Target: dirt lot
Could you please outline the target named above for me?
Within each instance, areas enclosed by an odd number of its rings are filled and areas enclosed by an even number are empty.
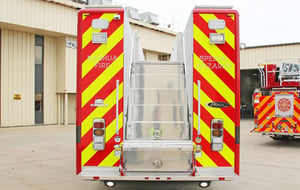
[[[40,126],[38,127],[27,127],[5,128],[0,128],[0,189],[74,189],[94,190],[107,189],[101,182],[91,181],[85,181],[75,175],[75,126],[63,127],[65,126]],[[275,141],[266,136],[262,136],[257,134],[249,134],[252,127],[252,120],[243,120],[241,123],[241,176],[229,182],[216,182],[212,183],[208,190],[261,190],[278,190],[282,189],[287,190],[298,189],[300,186],[300,140],[286,141]],[[190,189],[200,189],[197,184],[183,183],[118,183],[114,190],[124,189],[179,189],[183,190]]]

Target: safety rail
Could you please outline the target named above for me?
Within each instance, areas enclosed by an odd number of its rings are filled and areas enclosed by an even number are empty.
[[[288,86],[293,86],[300,87],[300,58],[286,58],[284,59],[278,59],[266,60],[258,64],[258,71],[260,72],[261,86],[263,88],[272,88]]]

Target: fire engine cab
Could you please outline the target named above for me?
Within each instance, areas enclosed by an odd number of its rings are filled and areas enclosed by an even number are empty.
[[[261,77],[261,88],[256,89],[253,94],[254,116],[254,127],[253,132],[260,133],[264,135],[270,135],[271,138],[276,139],[286,139],[293,138],[300,135],[300,63],[300,59],[293,59],[267,60],[260,64],[259,65],[259,70]]]
[[[184,33],[179,33],[176,39],[170,61],[159,62],[155,61],[145,61],[139,35],[131,31],[125,10],[121,7],[115,6],[81,9],[78,15],[77,82],[77,174],[81,175],[84,179],[104,181],[106,186],[113,187],[117,181],[176,181],[199,182],[200,187],[208,187],[211,181],[217,181],[230,180],[239,174],[239,109],[240,96],[239,91],[239,17],[238,12],[227,7],[197,7],[193,10]]]

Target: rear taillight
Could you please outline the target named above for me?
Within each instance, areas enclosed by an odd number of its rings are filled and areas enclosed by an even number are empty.
[[[224,128],[223,124],[223,120],[221,119],[213,119],[211,123],[211,149],[214,151],[219,151],[223,150],[223,128]]]
[[[105,148],[105,120],[101,118],[102,119],[94,119],[93,124],[93,148],[96,150],[104,150]]]

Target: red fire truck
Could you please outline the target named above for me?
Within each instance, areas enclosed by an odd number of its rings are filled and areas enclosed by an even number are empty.
[[[132,32],[123,7],[99,7],[80,10],[78,15],[77,102],[77,174],[86,179],[104,181],[106,186],[113,187],[117,181],[178,181],[199,182],[200,187],[208,187],[211,181],[231,180],[235,176],[239,175],[239,69],[239,15],[236,11],[226,7],[198,7],[193,10],[184,34],[178,33],[171,57],[171,61],[160,62],[154,61],[145,61],[141,44],[138,35]]]
[[[276,139],[286,139],[293,138],[300,135],[300,90],[300,59],[293,58],[289,59],[268,60],[258,65],[261,77],[261,88],[256,89],[253,94],[254,116],[254,127],[253,132],[260,133],[264,135],[270,135],[271,138]]]

